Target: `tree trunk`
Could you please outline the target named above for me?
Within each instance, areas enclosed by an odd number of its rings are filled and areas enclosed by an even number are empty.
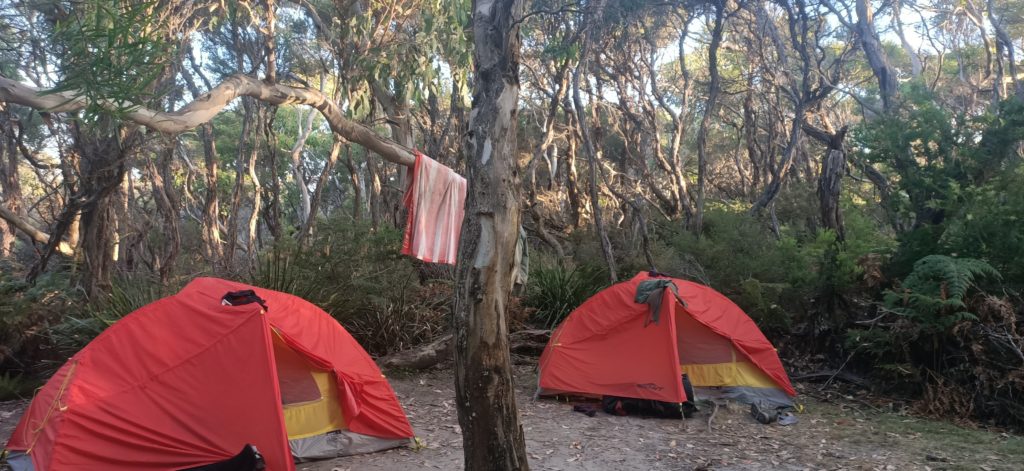
[[[817,193],[819,198],[820,208],[823,226],[836,232],[837,240],[841,242],[845,240],[845,234],[841,209],[839,204],[842,176],[846,166],[845,153],[842,149],[829,149],[827,155],[823,160],[819,177]]]
[[[299,225],[302,226],[308,225],[308,219],[310,216],[310,193],[308,188],[306,178],[302,169],[302,156],[306,142],[311,133],[316,111],[310,110],[304,121],[300,113],[298,121],[298,136],[290,154],[291,156],[291,168],[300,196],[300,204]]]
[[[160,153],[158,165],[149,162],[148,167],[154,201],[156,205],[158,213],[162,216],[164,224],[162,235],[168,239],[163,241],[160,248],[154,248],[154,252],[161,252],[155,255],[159,262],[157,270],[162,283],[168,282],[180,250],[181,240],[179,227],[178,198],[174,195],[173,182],[170,173],[170,162],[173,158],[174,144],[170,143],[164,151]]]
[[[199,136],[202,142],[205,167],[205,184],[206,188],[202,222],[202,235],[204,255],[212,268],[220,268],[224,258],[223,243],[220,232],[218,177],[219,163],[213,126],[209,121],[199,126]],[[181,70],[181,75],[193,98],[198,98],[201,94],[193,76],[184,65]],[[202,79],[206,84],[207,80],[196,63],[191,50],[188,50],[188,57],[195,75]]]
[[[794,162],[798,157],[802,135],[802,130],[805,119],[805,109],[803,103],[798,103],[794,111],[795,115],[790,130],[790,137],[781,160],[778,165],[772,167],[771,179],[764,189],[761,195],[751,208],[750,213],[754,215],[758,214],[764,209],[773,204],[780,191],[785,180]]]
[[[878,82],[884,111],[888,112],[895,107],[898,90],[897,74],[890,64],[888,57],[880,41],[874,22],[872,7],[870,0],[856,0],[858,38],[870,66]]]
[[[987,12],[989,20],[995,30],[997,43],[997,49],[1001,53],[1005,51],[1007,62],[1007,67],[1014,90],[1016,98],[1024,100],[1024,89],[1017,75],[1015,47],[1012,38],[1000,20],[995,14],[995,0],[987,0]],[[1002,86],[1002,83],[1000,83],[996,86]],[[1002,82],[1000,78],[999,82]]]
[[[241,207],[241,201],[246,173],[247,151],[254,152],[254,148],[250,138],[255,104],[250,99],[243,99],[242,103],[243,107],[242,125],[236,157],[235,168],[235,180],[232,192],[231,204],[226,234],[227,242],[227,250],[225,256],[225,266],[230,268],[233,262],[238,242],[237,230],[238,231]]]
[[[380,169],[377,162],[372,155],[367,155],[366,164],[370,182],[368,194],[369,210],[371,222],[371,226],[375,231],[379,229],[382,216],[383,205],[382,198],[382,184],[381,180]]]
[[[337,161],[342,147],[345,143],[339,139],[335,139],[332,146],[329,156],[319,177],[310,202],[310,213],[306,225],[302,226],[298,240],[300,247],[307,236],[311,236],[314,230],[317,219],[317,214],[327,183]]]
[[[843,143],[848,130],[845,126],[834,133],[819,129],[805,123],[804,130],[808,135],[826,146],[826,154],[822,161],[818,178],[817,193],[821,218],[823,226],[836,232],[837,240],[841,242],[845,240],[845,231],[840,204],[840,198],[842,186],[842,178],[846,171],[846,155]]]
[[[80,282],[87,296],[91,298],[109,290],[114,266],[112,254],[112,234],[110,194],[120,185],[127,171],[126,158],[130,148],[142,134],[137,130],[127,131],[116,129],[109,131],[91,130],[77,130],[75,146],[82,158],[81,167],[80,190],[64,214],[68,227],[78,210],[74,207],[81,203],[81,253],[83,264]],[[51,237],[59,238],[64,230],[55,230]],[[33,270],[32,275],[37,276],[42,270]]]
[[[582,203],[579,188],[579,178],[576,164],[577,148],[577,141],[571,133],[567,138],[567,148],[565,161],[566,167],[566,189],[569,206],[569,218],[573,228],[579,228],[581,225],[581,211]]]
[[[209,122],[200,127],[200,136],[203,142],[204,156],[206,171],[206,192],[204,200],[203,223],[203,238],[205,255],[212,267],[219,267],[224,257],[220,228],[218,178],[218,167],[219,163],[214,136],[213,127]]]
[[[707,139],[711,119],[715,114],[721,86],[721,80],[718,65],[718,53],[722,40],[725,17],[725,0],[718,0],[715,4],[715,18],[711,33],[708,56],[709,83],[708,90],[708,97],[696,139],[698,158],[698,177],[695,215],[691,228],[693,232],[699,236],[702,232],[705,202],[707,165],[708,165],[707,146]]]
[[[12,123],[13,115],[0,104],[0,133],[2,133],[0,144],[0,211],[7,211],[21,219],[25,218],[21,203],[21,190],[17,172],[19,159],[15,131]],[[14,252],[17,230],[15,223],[11,221],[0,222],[0,258],[10,257]]]
[[[603,0],[599,0],[592,4],[589,12],[585,14],[583,38],[579,61],[573,73],[573,82],[572,99],[575,110],[577,124],[582,141],[583,147],[589,161],[589,191],[593,222],[599,239],[611,282],[617,282],[617,269],[613,251],[601,212],[600,195],[598,177],[598,166],[597,151],[591,137],[590,131],[586,122],[585,111],[580,92],[580,80],[581,74],[587,72],[594,31],[600,24],[604,9],[604,4]]]
[[[912,77],[916,79],[920,77],[923,71],[923,65],[920,56],[907,39],[904,30],[901,12],[901,1],[898,0],[892,4],[893,11],[892,18],[898,38],[900,39],[901,46],[911,61],[911,67]]]
[[[248,268],[255,267],[257,262],[257,255],[259,248],[259,239],[258,226],[260,213],[262,205],[262,197],[263,189],[257,171],[259,148],[258,144],[254,143],[249,150],[249,155],[247,165],[248,176],[253,186],[252,193],[252,205],[247,224],[247,230],[246,249],[249,263]],[[263,121],[262,116],[259,116],[256,121]],[[262,115],[262,112],[257,111],[257,116]]]
[[[456,386],[456,406],[463,437],[465,470],[528,470],[524,436],[516,408],[508,342],[507,306],[515,276],[515,252],[520,224],[520,187],[516,158],[517,109],[519,90],[518,64],[520,43],[517,19],[522,16],[522,0],[473,0],[474,63],[475,71],[473,105],[465,146],[468,169],[468,192],[459,250],[454,311]]]
[[[368,127],[345,118],[339,104],[318,90],[277,84],[272,85],[245,75],[237,74],[229,77],[211,90],[175,112],[163,112],[140,107],[124,115],[127,120],[167,134],[178,134],[195,128],[209,121],[232,101],[240,97],[251,97],[270,105],[301,104],[315,108],[322,114],[333,132],[376,153],[386,160],[408,167],[415,163],[415,156],[411,149],[392,140],[382,137]],[[0,77],[0,100],[55,112],[69,112],[84,108],[88,102],[74,91],[47,93],[4,77]],[[100,100],[99,105],[115,108],[113,103]]]
[[[351,156],[351,148],[346,146],[345,153],[345,164],[350,176],[350,180],[352,185],[353,195],[353,205],[352,212],[353,220],[357,222],[361,220],[362,198],[362,183],[360,179],[360,173]]]
[[[280,240],[283,234],[281,204],[281,188],[278,170],[277,136],[274,127],[277,110],[277,106],[270,106],[265,109],[263,128],[264,132],[264,142],[266,151],[263,168],[270,175],[263,179],[269,189],[269,196],[265,212],[265,223],[274,241]]]

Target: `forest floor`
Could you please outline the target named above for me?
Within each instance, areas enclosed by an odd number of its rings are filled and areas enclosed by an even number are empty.
[[[965,428],[950,423],[881,411],[882,406],[852,397],[818,392],[818,385],[797,385],[805,411],[798,415],[799,423],[792,426],[762,425],[752,420],[746,407],[732,406],[719,409],[708,432],[708,410],[701,410],[696,417],[685,421],[612,416],[599,412],[594,418],[572,411],[572,404],[548,400],[532,401],[536,378],[532,366],[516,366],[517,398],[525,432],[531,469],[540,470],[978,470],[1024,470],[1024,437],[1000,432]],[[421,444],[418,449],[403,448],[378,453],[296,465],[299,471],[327,471],[435,469],[452,470],[462,469],[461,438],[454,404],[453,373],[449,368],[417,373],[392,373],[389,378],[411,420]],[[0,444],[5,442],[27,402],[23,401],[0,403]]]

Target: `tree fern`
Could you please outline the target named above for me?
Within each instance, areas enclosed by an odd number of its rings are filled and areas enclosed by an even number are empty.
[[[890,290],[885,293],[885,302],[888,308],[897,313],[911,318],[918,322],[922,328],[927,328],[943,330],[963,320],[976,319],[967,309],[965,298],[978,279],[985,278],[997,280],[1001,278],[999,272],[986,262],[980,260],[967,258],[957,258],[941,255],[929,255],[917,261],[911,274],[905,277],[899,290]]]

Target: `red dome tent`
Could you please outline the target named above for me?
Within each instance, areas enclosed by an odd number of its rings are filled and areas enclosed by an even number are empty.
[[[199,278],[177,294],[149,304],[118,321],[65,363],[37,394],[8,443],[11,465],[17,470],[174,470],[212,463],[233,457],[246,443],[256,445],[271,471],[294,471],[293,458],[325,457],[373,451],[407,444],[414,433],[392,389],[374,362],[342,326],[318,307],[295,296],[212,278]],[[231,306],[221,303],[226,292],[251,289],[265,301],[266,311],[257,303]]]
[[[683,373],[687,374],[698,395],[728,396],[748,403],[756,401],[775,406],[790,406],[795,392],[774,348],[751,319],[729,299],[709,287],[687,281],[640,273],[631,280],[611,286],[590,298],[570,314],[554,332],[540,360],[539,395],[618,396],[678,403],[688,401],[680,378]],[[676,286],[681,303],[669,289],[664,289],[658,323],[652,322],[648,304],[635,303],[634,297],[641,282],[656,279],[670,280]]]

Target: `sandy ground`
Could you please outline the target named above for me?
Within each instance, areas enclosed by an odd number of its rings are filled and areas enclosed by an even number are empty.
[[[797,425],[787,427],[757,424],[739,405],[719,409],[708,431],[708,409],[689,420],[649,419],[633,417],[616,417],[601,413],[592,418],[572,411],[572,405],[548,400],[531,400],[536,379],[531,366],[516,366],[517,396],[525,432],[531,469],[540,470],[912,470],[965,469],[986,471],[1024,469],[1024,438],[1006,433],[964,429],[950,424],[879,411],[866,403],[845,399],[823,401],[802,396],[806,409]],[[452,371],[443,369],[409,375],[393,374],[391,380],[421,442],[419,449],[405,448],[378,453],[296,465],[298,470],[329,471],[434,469],[453,470],[462,469],[461,439],[455,410]],[[25,405],[25,401],[0,403],[0,438],[4,443]],[[797,389],[816,392],[817,386],[799,385]]]

